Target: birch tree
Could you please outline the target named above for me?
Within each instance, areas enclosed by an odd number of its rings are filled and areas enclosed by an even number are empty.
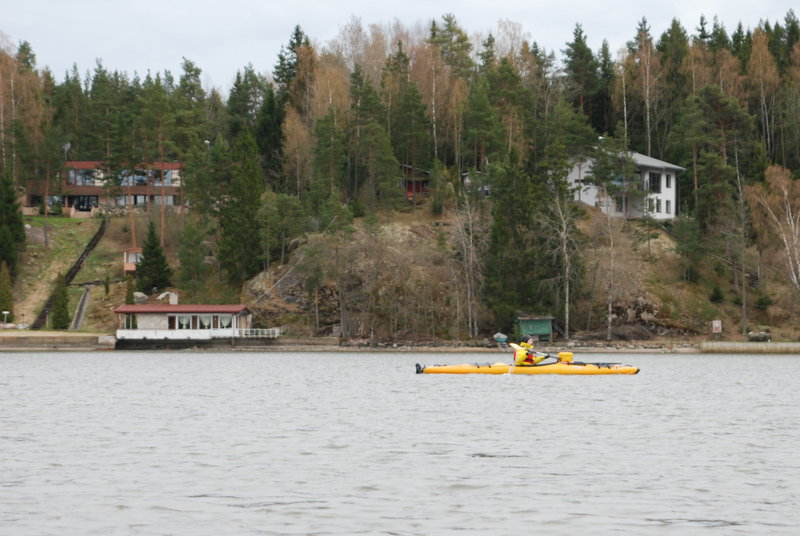
[[[480,204],[476,203],[465,194],[455,210],[455,246],[457,255],[458,277],[461,281],[459,288],[463,289],[465,307],[467,315],[467,330],[470,338],[476,338],[479,332],[479,315],[481,291],[484,277],[483,266],[483,253],[486,247],[488,229],[486,225],[487,220]]]
[[[557,143],[548,148],[548,157],[544,164],[545,195],[546,199],[542,211],[538,213],[537,219],[544,230],[545,244],[545,252],[552,258],[552,264],[560,269],[559,284],[563,292],[563,321],[565,338],[569,340],[571,320],[570,314],[573,297],[573,285],[576,281],[580,262],[579,232],[576,225],[578,214],[573,198],[575,189],[570,186],[567,180],[571,167],[563,144]]]
[[[785,265],[785,275],[796,294],[800,296],[800,181],[792,180],[790,171],[774,164],[767,169],[764,183],[755,184],[745,188],[747,198],[752,208],[755,226],[759,239],[765,247],[774,247],[778,249]]]
[[[748,81],[751,97],[757,104],[760,132],[763,141],[769,156],[774,157],[775,148],[774,129],[774,111],[776,95],[780,80],[775,60],[769,50],[768,36],[760,29],[756,29],[753,38],[750,59],[747,65]]]

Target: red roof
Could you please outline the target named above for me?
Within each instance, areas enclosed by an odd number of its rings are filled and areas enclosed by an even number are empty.
[[[174,305],[166,304],[129,304],[118,307],[114,312],[118,314],[129,313],[182,313],[186,314],[197,313],[209,314],[210,313],[233,314],[241,314],[249,311],[245,305],[215,305],[193,304],[178,304]]]

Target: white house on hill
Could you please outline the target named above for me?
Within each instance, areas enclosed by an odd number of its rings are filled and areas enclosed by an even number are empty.
[[[678,197],[676,176],[686,170],[679,166],[638,153],[629,153],[636,166],[635,178],[627,193],[621,193],[611,197],[602,196],[597,186],[591,183],[591,173],[593,161],[589,159],[575,164],[568,178],[571,185],[576,188],[575,199],[591,206],[598,206],[603,212],[630,219],[635,219],[649,216],[658,220],[672,219],[677,216]]]

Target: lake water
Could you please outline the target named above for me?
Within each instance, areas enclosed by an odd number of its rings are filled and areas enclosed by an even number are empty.
[[[800,356],[638,355],[579,355],[585,361],[621,361],[642,367],[637,376],[578,377],[560,376],[416,375],[413,363],[484,362],[510,358],[510,354],[224,353],[110,353],[0,354],[0,534],[5,535],[427,535],[605,534],[622,535],[795,535],[800,533]]]

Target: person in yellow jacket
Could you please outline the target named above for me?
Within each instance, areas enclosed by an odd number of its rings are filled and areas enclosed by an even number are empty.
[[[519,348],[515,353],[515,366],[526,365],[534,365],[539,363],[547,357],[547,354],[537,354],[533,349],[533,342],[530,338],[527,342],[523,342],[519,344]]]

